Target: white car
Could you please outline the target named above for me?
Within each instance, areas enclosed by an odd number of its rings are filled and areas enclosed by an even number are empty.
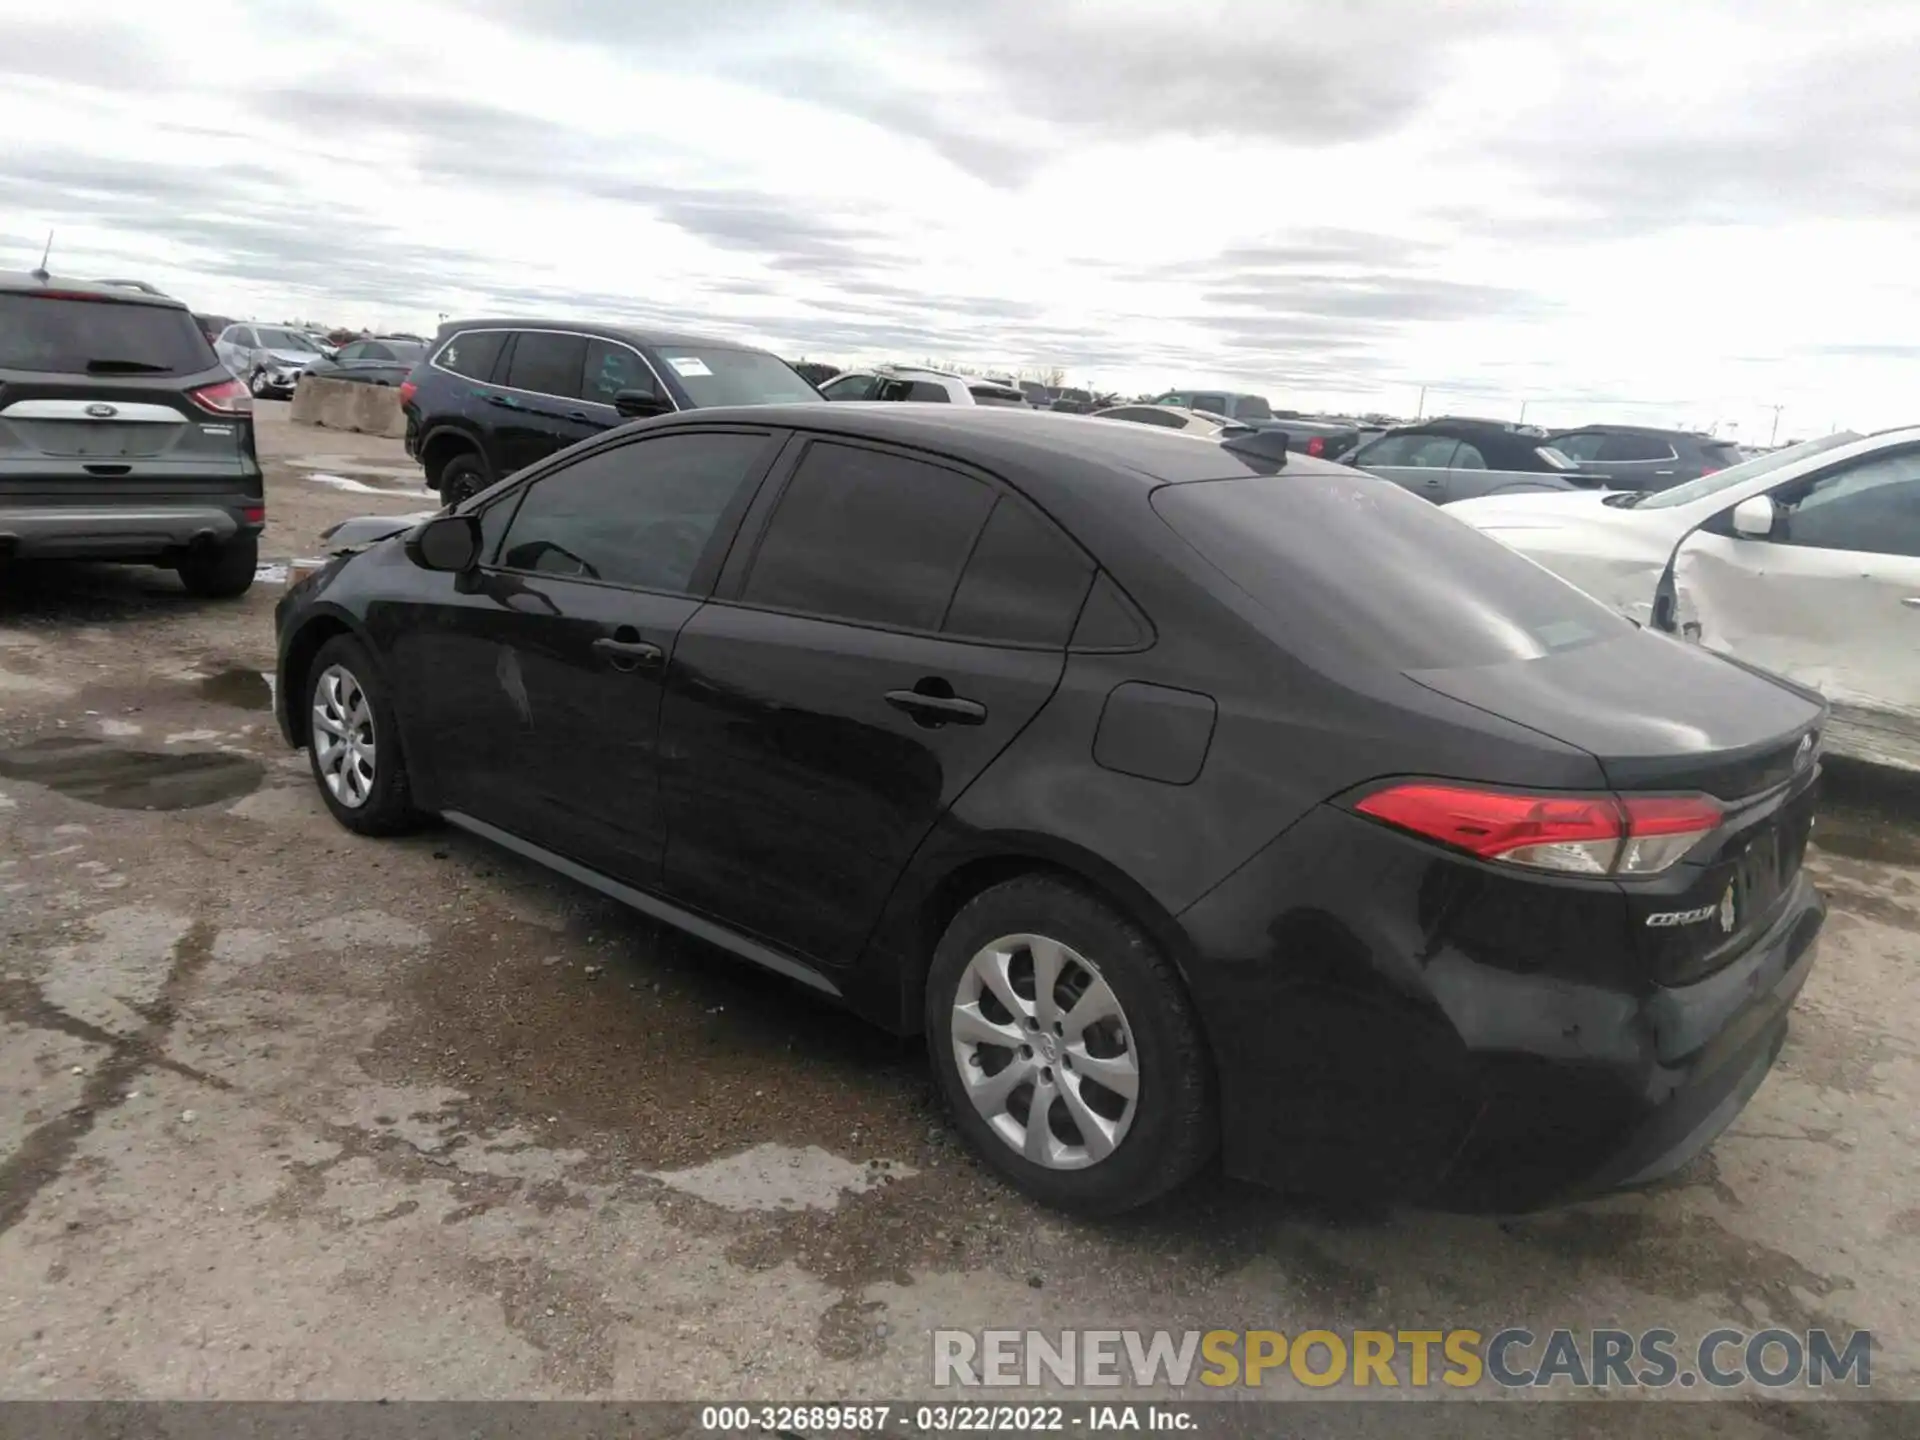
[[[1215,437],[1251,433],[1254,427],[1230,419],[1220,414],[1170,405],[1141,403],[1117,406],[1093,412],[1093,417],[1148,424],[1162,428],[1185,431],[1190,434]]]
[[[1867,761],[1920,771],[1920,426],[1861,436],[1847,431],[1768,454],[1661,492],[1558,492],[1494,496],[1448,504],[1447,512],[1493,536],[1630,617],[1822,691],[1833,705],[1828,748]]]
[[[1023,391],[1010,383],[924,368],[901,366],[882,366],[869,370],[843,372],[822,383],[819,390],[829,401],[862,401],[867,400],[986,405],[1031,408]]]

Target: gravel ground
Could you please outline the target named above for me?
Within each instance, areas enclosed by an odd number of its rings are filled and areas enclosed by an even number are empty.
[[[1711,1154],[1660,1190],[1509,1222],[1401,1211],[1333,1214],[1212,1178],[1123,1223],[1085,1224],[1041,1212],[977,1171],[939,1118],[919,1055],[787,986],[456,833],[369,843],[332,825],[268,715],[273,581],[236,603],[195,603],[158,571],[77,567],[0,572],[0,1397],[895,1397],[929,1392],[931,1327],[1361,1328],[1666,1326],[1691,1339],[1718,1326],[1873,1329],[1875,1395],[1920,1398],[1920,1188],[1915,1184],[1920,1082],[1913,961],[1920,922],[1920,796],[1882,776],[1843,772],[1810,861],[1835,910],[1782,1064]],[[321,525],[349,514],[429,506],[397,443],[291,426],[272,403],[261,407],[273,560],[310,552]],[[1758,1410],[1716,1404],[1717,1434],[1772,1434]]]

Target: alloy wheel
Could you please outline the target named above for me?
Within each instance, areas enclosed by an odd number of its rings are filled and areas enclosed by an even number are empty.
[[[264,372],[256,371],[252,377],[250,388],[252,394],[256,397],[266,397],[269,388],[267,378]]]
[[[330,665],[319,678],[313,690],[312,737],[316,767],[329,792],[343,807],[358,808],[368,801],[376,776],[376,742],[374,718],[370,700],[357,678],[341,664]]]
[[[1133,1035],[1121,1004],[1093,962],[1054,938],[1018,933],[993,941],[974,954],[959,978],[950,1023],[953,1056],[968,1100],[1001,1140],[1031,1162],[1053,1170],[1081,1169],[1107,1159],[1124,1140],[1137,1111],[1140,1077]]]

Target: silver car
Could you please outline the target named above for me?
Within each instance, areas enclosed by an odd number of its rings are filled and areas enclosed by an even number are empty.
[[[214,351],[230,372],[245,382],[255,398],[288,398],[308,365],[321,354],[320,348],[304,332],[288,327],[243,323],[230,325],[215,341]]]

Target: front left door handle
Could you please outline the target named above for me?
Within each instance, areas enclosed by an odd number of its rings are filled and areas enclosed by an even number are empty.
[[[628,672],[658,664],[664,658],[664,651],[658,646],[640,639],[638,632],[631,627],[621,626],[612,636],[596,638],[590,647],[616,670]]]

